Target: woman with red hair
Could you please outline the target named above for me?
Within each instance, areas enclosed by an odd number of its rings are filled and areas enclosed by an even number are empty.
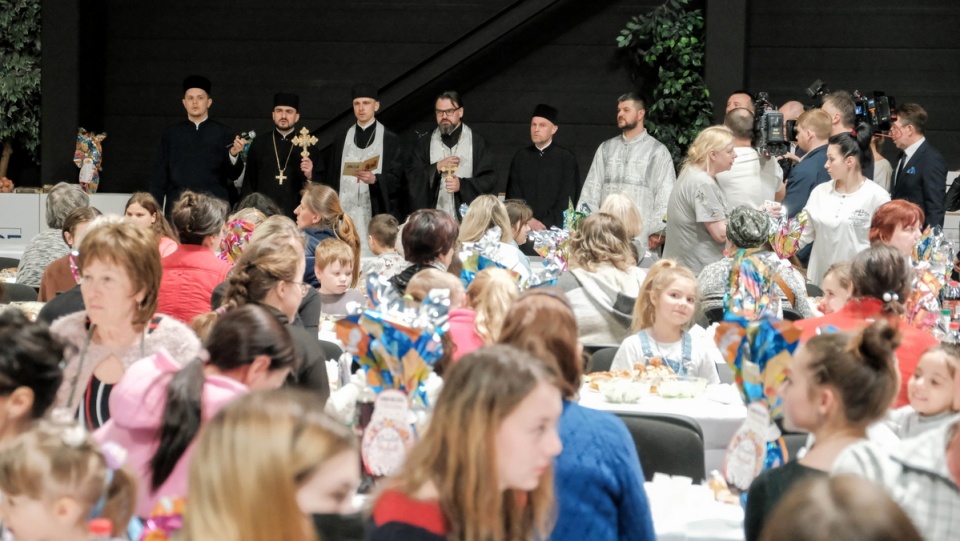
[[[916,246],[922,234],[921,229],[924,223],[925,217],[923,210],[917,205],[905,200],[894,200],[880,206],[875,212],[873,216],[869,233],[869,239],[872,246],[878,243],[894,246],[907,257],[912,257]]]
[[[903,318],[913,326],[928,331],[936,325],[941,309],[938,292],[941,286],[939,279],[924,265],[919,267],[914,259],[914,252],[921,235],[921,229],[925,221],[925,214],[919,206],[911,202],[903,200],[893,200],[879,207],[874,213],[869,234],[871,245],[885,244],[897,249],[911,261],[916,275],[917,283],[904,303],[906,310]]]

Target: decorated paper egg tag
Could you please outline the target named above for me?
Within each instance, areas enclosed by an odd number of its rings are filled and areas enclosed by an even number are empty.
[[[727,449],[724,460],[724,476],[729,484],[743,491],[747,491],[751,483],[762,471],[766,456],[766,444],[770,421],[769,412],[765,403],[761,401],[750,404],[747,408],[747,416],[745,422],[734,435]]]
[[[364,432],[361,448],[362,459],[368,472],[375,476],[389,476],[398,473],[404,462],[407,451],[414,443],[413,433],[409,422],[409,408],[407,395],[399,390],[389,389],[381,392],[376,398],[372,417]]]

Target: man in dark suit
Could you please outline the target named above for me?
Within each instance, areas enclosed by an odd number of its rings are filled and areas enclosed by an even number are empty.
[[[898,108],[898,120],[892,126],[891,134],[895,145],[903,151],[894,170],[891,194],[892,199],[902,199],[915,203],[923,209],[926,219],[925,225],[938,225],[942,227],[944,222],[946,179],[947,168],[943,156],[925,140],[924,131],[928,113],[920,106],[913,103],[907,103]]]

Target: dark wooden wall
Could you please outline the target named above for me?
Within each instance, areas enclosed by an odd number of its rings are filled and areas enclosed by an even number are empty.
[[[107,0],[101,2],[95,28],[83,26],[67,39],[68,44],[97,35],[98,53],[80,55],[78,68],[65,64],[58,86],[70,96],[64,103],[45,102],[45,129],[48,113],[61,120],[44,133],[44,181],[76,176],[72,155],[76,125],[107,132],[100,191],[125,192],[146,188],[153,154],[163,127],[183,118],[181,79],[191,73],[206,74],[213,82],[211,116],[242,132],[253,128],[264,134],[271,126],[269,118],[274,91],[300,93],[302,121],[313,130],[333,122],[349,108],[351,85],[364,80],[383,87],[514,4],[516,0],[453,0],[442,3],[425,0],[397,2],[366,0],[326,0],[318,3],[295,0],[192,1],[170,0],[161,4]],[[503,186],[513,152],[529,143],[528,117],[535,103],[547,102],[561,110],[559,142],[578,152],[584,176],[598,142],[615,135],[616,96],[633,88],[627,72],[619,65],[615,38],[629,17],[649,10],[657,2],[637,0],[566,1],[540,2],[553,7],[495,44],[479,48],[437,80],[429,81],[416,104],[382,101],[381,121],[402,134],[435,126],[432,97],[440,90],[455,89],[465,95],[465,121],[490,142]],[[67,10],[66,4],[79,2],[84,10],[88,0],[73,0],[44,6],[45,12]],[[44,64],[61,62],[45,43]],[[88,79],[93,72],[102,78],[82,84],[74,69]],[[43,96],[57,95],[52,87]]]
[[[944,155],[951,170],[960,168],[960,30],[960,3],[953,0],[887,0],[853,1],[809,0],[787,3],[752,0],[748,3],[745,84],[751,92],[768,91],[777,104],[790,99],[806,100],[805,89],[819,78],[832,89],[858,90],[868,95],[877,90],[896,97],[897,103],[916,102],[927,110],[929,117],[926,133],[928,140]],[[889,143],[883,153],[889,157],[897,155],[895,147]]]
[[[117,0],[61,0],[43,3],[43,68],[42,181],[77,178],[72,156],[77,125],[106,132],[101,191],[126,192],[146,188],[153,154],[163,127],[183,118],[180,82],[188,73],[206,73],[214,82],[212,116],[240,130],[269,130],[273,92],[284,90],[300,93],[303,121],[313,129],[332,133],[349,117],[349,89],[358,80],[396,89],[412,71],[457,47],[458,62],[432,78],[417,80],[409,92],[395,92],[382,103],[381,120],[400,134],[432,127],[432,97],[440,90],[457,89],[465,96],[465,121],[490,141],[503,186],[512,153],[528,143],[528,114],[537,102],[548,102],[561,110],[558,142],[576,151],[584,176],[599,142],[618,133],[614,125],[616,96],[634,86],[619,59],[614,39],[630,16],[647,12],[661,2],[654,0],[425,0],[330,0],[307,2],[300,0],[169,0],[160,4]],[[835,89],[884,90],[900,102],[917,101],[930,112],[928,136],[954,170],[960,165],[960,2],[949,0],[803,1],[789,4],[756,0],[707,1],[707,80],[720,115],[728,93],[738,87],[768,91],[775,102],[805,97],[804,89],[818,77]],[[464,39],[494,20],[509,28],[518,4],[543,6],[542,13],[502,33],[475,34],[490,38],[489,46],[463,46]]]

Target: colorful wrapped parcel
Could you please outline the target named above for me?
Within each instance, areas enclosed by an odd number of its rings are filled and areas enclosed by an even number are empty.
[[[97,193],[102,167],[102,141],[108,136],[104,133],[99,134],[90,132],[81,127],[78,131],[75,153],[73,160],[79,169],[79,182],[87,193]]]
[[[781,259],[790,259],[799,249],[799,242],[802,235],[808,224],[808,214],[804,211],[800,212],[793,219],[786,218],[786,208],[782,208],[783,216],[780,220],[771,218],[771,231],[769,240],[773,250]]]
[[[372,307],[347,306],[351,314],[336,322],[336,335],[364,372],[367,385],[378,394],[387,389],[396,389],[405,393],[412,403],[430,407],[423,384],[431,373],[435,364],[444,355],[440,336],[448,331],[449,290],[432,290],[417,308],[408,307],[387,279],[372,274],[367,280],[368,297]]]
[[[915,271],[917,282],[905,304],[906,310],[904,316],[909,324],[917,328],[928,331],[932,330],[937,323],[940,315],[940,294],[947,281],[954,257],[953,246],[946,239],[941,228],[937,226],[925,230],[914,249],[912,263]]]
[[[752,480],[764,470],[781,465],[788,459],[785,445],[773,420],[781,416],[783,403],[777,391],[786,377],[788,364],[799,343],[801,331],[790,322],[764,318],[753,322],[728,313],[716,330],[715,339],[721,352],[733,371],[735,384],[748,407],[748,420],[731,441],[725,461],[724,476],[731,485],[743,491],[747,490]]]

